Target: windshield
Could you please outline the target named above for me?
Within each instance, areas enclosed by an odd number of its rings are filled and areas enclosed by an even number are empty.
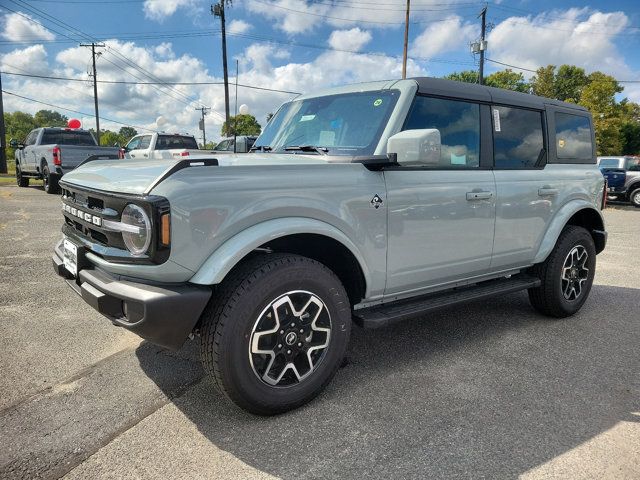
[[[56,144],[61,145],[94,146],[96,146],[96,143],[90,132],[86,131],[76,131],[54,130],[45,130],[41,144],[46,145]]]
[[[284,104],[278,111],[255,142],[253,148],[270,147],[272,151],[285,151],[286,147],[312,146],[326,148],[329,154],[356,156],[373,154],[383,130],[399,96],[399,92],[394,90],[384,90],[339,94],[294,101]]]

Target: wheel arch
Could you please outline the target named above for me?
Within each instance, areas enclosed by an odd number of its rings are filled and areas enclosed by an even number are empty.
[[[260,223],[242,231],[226,241],[212,253],[190,280],[191,283],[213,285],[221,283],[232,269],[257,252],[273,252],[299,254],[316,260],[324,264],[336,274],[346,289],[352,303],[357,303],[369,294],[368,290],[371,284],[369,271],[366,267],[366,263],[358,248],[343,232],[328,223],[308,218],[282,218]]]
[[[566,225],[571,225],[583,227],[589,232],[594,240],[596,248],[596,253],[600,253],[604,249],[606,242],[606,236],[604,222],[602,215],[592,204],[584,200],[574,200],[564,205],[553,218],[544,236],[533,263],[540,263],[544,261],[553,249],[562,231]]]

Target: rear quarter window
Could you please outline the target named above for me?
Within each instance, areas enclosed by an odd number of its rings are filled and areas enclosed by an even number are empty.
[[[555,115],[555,135],[557,158],[560,163],[564,160],[570,160],[591,163],[593,159],[593,149],[591,123],[590,119],[585,116],[556,112]]]

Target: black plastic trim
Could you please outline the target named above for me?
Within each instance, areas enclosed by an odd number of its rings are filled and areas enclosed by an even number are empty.
[[[212,294],[212,290],[208,287],[189,284],[169,284],[147,283],[140,281],[123,280],[96,268],[87,268],[79,270],[77,279],[70,279],[64,268],[57,248],[52,257],[55,272],[67,280],[69,284],[88,304],[115,324],[131,331],[150,342],[172,350],[179,349],[197,324]],[[124,312],[126,306],[127,316]]]

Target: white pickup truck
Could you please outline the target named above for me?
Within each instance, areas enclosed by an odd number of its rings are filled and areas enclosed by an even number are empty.
[[[213,151],[200,149],[194,136],[190,135],[159,133],[153,134],[143,134],[133,137],[123,148],[121,152],[121,157],[125,158],[162,159],[170,159],[200,155],[208,155]]]

